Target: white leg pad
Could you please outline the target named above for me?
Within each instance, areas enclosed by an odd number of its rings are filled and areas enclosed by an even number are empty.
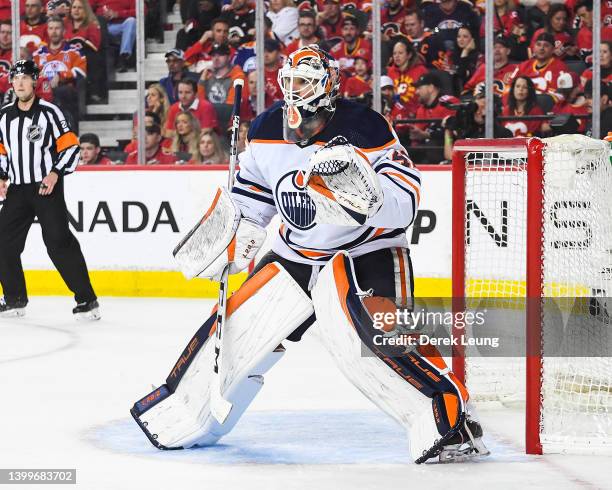
[[[349,307],[342,299],[342,289],[346,290],[347,282],[356,287],[356,296],[364,294],[358,287],[352,268],[348,270],[341,265],[347,253],[338,253],[319,273],[317,283],[311,292],[317,320],[314,332],[316,336],[332,357],[339,368],[348,380],[371,401],[400,424],[408,433],[411,455],[414,461],[440,437],[433,415],[431,399],[423,394],[373,353],[364,345],[356,331],[349,313]],[[412,383],[419,382],[413,378]]]
[[[200,348],[182,376],[174,392],[150,408],[140,409],[138,414],[133,414],[143,428],[162,448],[171,449],[213,444],[232,429],[263,385],[263,376],[285,353],[280,343],[313,313],[312,302],[280,264],[272,262],[247,281],[228,302],[228,316],[224,329],[222,379],[221,383],[223,396],[234,405],[224,424],[218,423],[210,413],[209,404],[214,355],[214,341],[208,341]],[[155,396],[155,391],[149,396]]]

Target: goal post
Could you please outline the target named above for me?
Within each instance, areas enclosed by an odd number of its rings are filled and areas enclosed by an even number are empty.
[[[495,313],[486,328],[497,328],[495,319],[505,319],[502,335],[516,337],[523,348],[512,357],[488,357],[459,345],[453,347],[453,372],[465,382],[473,400],[525,406],[526,451],[531,454],[546,452],[610,452],[612,436],[612,359],[610,349],[612,334],[608,296],[612,294],[612,170],[608,143],[577,135],[570,135],[545,139],[527,138],[460,140],[454,145],[452,163],[452,290],[454,311],[468,311],[476,305],[488,304]],[[558,318],[550,313],[551,303],[562,310],[571,310],[573,326],[563,328]],[[575,321],[572,315],[578,305],[587,303],[587,311]],[[453,325],[453,337],[458,338],[472,333]],[[570,343],[580,344],[578,351]]]

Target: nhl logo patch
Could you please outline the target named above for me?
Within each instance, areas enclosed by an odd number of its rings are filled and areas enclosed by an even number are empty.
[[[41,140],[43,134],[42,129],[40,126],[36,125],[31,125],[27,128],[27,132],[26,136],[28,141],[33,143],[34,142]]]

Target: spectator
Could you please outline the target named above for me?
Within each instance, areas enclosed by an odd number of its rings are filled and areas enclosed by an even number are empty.
[[[95,70],[89,70],[87,79],[88,85],[88,95],[91,102],[95,104],[101,103],[106,99],[107,93],[106,52],[101,52],[101,29],[96,17],[87,0],[73,0],[69,13],[65,20],[65,39],[70,45],[79,49],[86,58],[89,67],[96,66]]]
[[[405,110],[405,114],[409,117],[415,116],[418,105],[415,82],[428,72],[427,68],[423,64],[421,60],[414,50],[413,44],[409,42],[406,38],[398,37],[395,41],[393,47],[392,64],[387,71],[388,76],[393,80],[395,90],[400,102]]]
[[[415,85],[420,104],[416,110],[416,119],[442,119],[454,115],[455,111],[445,106],[451,103],[458,103],[457,98],[450,96],[441,96],[441,83],[438,77],[432,73],[426,73],[418,79]],[[429,149],[424,151],[414,150],[410,152],[413,160],[419,163],[438,163],[443,160],[443,151],[444,129],[441,121],[429,123],[425,122],[412,124],[409,130],[410,134],[411,146],[416,147],[424,145],[429,146],[439,146],[441,149]]]
[[[266,39],[264,45],[264,60],[265,82],[266,108],[273,104],[275,102],[283,99],[283,95],[278,82],[278,72],[282,66],[283,60],[281,57],[281,45],[277,40],[271,39]]]
[[[517,65],[509,62],[509,58],[511,42],[507,37],[499,36],[494,39],[494,49],[493,53],[494,65],[494,90],[496,94],[502,96],[509,90],[513,74],[516,69]],[[465,84],[463,90],[463,94],[474,93],[485,81],[485,65],[483,61],[478,67],[472,77]]]
[[[12,64],[12,25],[10,20],[0,20],[0,74],[8,73]]]
[[[272,22],[272,30],[276,38],[282,43],[286,45],[294,39],[298,39],[299,33],[297,28],[298,20],[298,9],[296,8],[293,0],[270,0],[269,5],[269,9],[266,15]]]
[[[212,69],[202,73],[199,83],[198,91],[201,98],[207,100],[214,108],[216,112],[216,118],[219,122],[219,127],[223,130],[228,127],[234,99],[234,80],[239,78],[244,80],[244,74],[242,70],[239,66],[231,64],[230,57],[230,48],[228,44],[216,44],[211,48],[212,62]],[[202,127],[212,127],[203,124]]]
[[[101,44],[101,29],[96,17],[88,1],[89,0],[73,0],[68,15],[65,20],[65,40],[79,49],[88,48],[95,52],[99,51]]]
[[[256,58],[256,41],[248,41],[236,46],[235,55],[232,59],[232,63],[241,67],[244,72],[249,71],[249,65],[255,66],[257,65]],[[271,31],[272,25],[271,20],[267,17],[264,17],[265,32],[264,33],[264,39],[277,39]],[[232,46],[231,33],[230,34],[230,46]]]
[[[587,122],[587,118],[580,118],[577,116],[583,116],[588,114],[585,103],[587,99],[582,95],[579,100],[576,100],[576,96],[581,86],[574,86],[574,80],[570,74],[562,72],[557,81],[558,90],[564,96],[564,100],[559,101],[550,112],[557,115],[562,114],[571,114],[577,117],[578,127],[578,132],[583,134],[586,132]],[[551,121],[542,121],[541,133],[545,134],[549,134],[553,132],[551,125]]]
[[[130,153],[127,158],[125,163],[130,165],[141,164],[145,164],[149,165],[154,164],[174,164],[176,161],[175,157],[164,150],[161,144],[162,141],[161,130],[160,126],[153,125],[145,128],[145,155],[146,159],[144,163],[140,161],[137,150]]]
[[[425,23],[420,9],[415,9],[407,13],[402,24],[402,31],[408,38],[414,47],[415,48],[415,52],[424,57],[426,55],[428,48],[426,45],[426,39],[432,35],[431,31],[425,31]]]
[[[134,50],[136,35],[135,0],[93,0],[92,5],[94,8],[96,15],[103,17],[107,22],[108,31],[111,38],[120,41],[119,58],[117,68],[117,72],[126,72],[129,67],[131,57]]]
[[[124,147],[123,151],[128,154],[132,152],[137,150],[138,146],[138,118],[136,112],[133,117],[132,140]],[[162,133],[162,145],[166,139],[163,136],[164,129],[161,125],[161,121],[158,114],[148,111],[145,114],[145,128],[155,125],[160,126]]]
[[[445,120],[444,155],[446,160],[451,160],[454,141],[459,138],[485,138],[485,116],[486,112],[485,95],[483,91],[475,95],[473,106],[468,113],[469,117],[467,121],[459,121],[457,117],[451,116]],[[501,98],[495,94],[494,99],[494,117],[493,132],[494,138],[512,138],[512,132],[500,124],[497,120],[501,106]]]
[[[557,92],[557,80],[561,72],[569,72],[569,70],[563,61],[557,58],[554,54],[554,38],[552,34],[543,31],[536,39],[534,47],[534,57],[521,63],[516,69],[512,76],[513,80],[520,75],[529,78],[533,82],[537,93],[550,95],[556,101],[563,97]]]
[[[11,21],[12,11],[12,4],[11,0],[0,0],[0,20],[3,21],[7,21],[5,20]]]
[[[231,0],[230,6],[221,16],[227,20],[229,25],[229,33],[230,43],[234,43],[241,44],[254,38],[255,34],[255,10],[250,5],[248,0]]]
[[[228,160],[228,155],[224,150],[218,136],[214,131],[205,129],[201,133],[199,140],[198,149],[196,157],[189,163],[207,165],[220,165],[227,164]]]
[[[354,65],[355,74],[346,81],[343,94],[345,98],[355,99],[360,102],[371,104],[372,88],[372,82],[370,72],[369,60],[364,57],[356,57]]]
[[[380,84],[382,108],[381,112],[390,124],[394,124],[391,114],[393,107],[395,103],[395,96],[394,83],[392,79],[387,75],[383,75],[380,80]]]
[[[517,25],[523,24],[523,23],[514,5],[514,0],[494,0],[494,17],[493,21],[494,25],[494,35],[510,36]],[[481,38],[485,38],[485,18],[483,14],[479,33]]]
[[[48,0],[46,9],[48,18],[52,16],[57,16],[63,18],[67,17],[69,14],[71,6],[71,0]]]
[[[188,78],[184,78],[178,85],[179,100],[170,107],[166,123],[166,133],[168,137],[174,136],[177,115],[184,112],[190,112],[197,119],[199,127],[216,129],[218,126],[217,118],[214,106],[209,101],[199,98],[197,94],[197,86],[196,82]]]
[[[87,71],[87,62],[77,49],[70,46],[64,39],[65,30],[63,20],[59,17],[52,17],[47,21],[48,36],[49,42],[48,46],[43,46],[34,53],[33,60],[40,68],[40,85],[44,93],[43,97],[50,101],[54,101],[66,113],[72,118],[71,125],[77,133],[79,120],[78,107],[78,93],[76,84],[78,79],[86,77]]]
[[[581,0],[576,4],[575,11],[576,16],[580,18],[581,26],[576,36],[576,43],[580,56],[588,65],[592,65],[593,25],[593,0]],[[602,26],[601,41],[612,41],[612,26],[606,26]]]
[[[545,23],[545,27],[537,30],[534,34],[532,42],[529,49],[529,56],[532,56],[534,49],[535,41],[542,32],[548,32],[554,36],[555,44],[554,55],[561,59],[568,57],[572,57],[576,55],[578,51],[573,40],[573,36],[569,33],[567,23],[568,25],[569,13],[567,7],[562,4],[556,4],[551,6],[546,17]]]
[[[552,3],[551,0],[536,0],[534,5],[526,9],[525,21],[526,21],[527,34],[532,38],[535,31],[545,26],[546,18]]]
[[[457,31],[460,26],[466,26],[473,32],[479,32],[480,24],[480,19],[477,13],[469,3],[457,0],[440,0],[440,3],[435,3],[431,1],[423,2],[422,7],[426,27],[432,30],[438,29],[440,32],[444,41],[449,41],[451,47],[454,42],[456,37]]]
[[[168,97],[163,87],[160,84],[156,83],[148,86],[146,94],[146,103],[147,111],[155,114],[160,118],[158,123],[163,129],[165,127],[169,112],[170,104]]]
[[[321,41],[317,35],[316,18],[316,13],[312,10],[300,10],[298,17],[298,30],[299,36],[286,46],[285,53],[287,56],[302,47],[312,44],[317,44]]]
[[[174,135],[164,147],[177,157],[180,157],[179,153],[187,153],[191,155],[186,161],[189,161],[197,156],[199,149],[199,137],[201,130],[199,121],[191,111],[186,111],[178,114],[174,122]]]
[[[388,0],[383,6],[381,14],[381,23],[383,30],[383,32],[390,31],[396,34],[400,34],[404,21],[404,19],[408,12],[405,4],[403,0]]]
[[[42,0],[26,0],[25,7],[25,14],[24,18],[20,23],[20,45],[26,47],[31,54],[49,41],[47,29],[47,18],[44,13]]]
[[[257,70],[250,70],[247,75],[247,89],[243,92],[241,104],[241,120],[252,121],[257,115]]]
[[[353,65],[356,57],[362,57],[368,59],[372,59],[372,47],[369,41],[363,38],[360,26],[357,18],[352,15],[346,15],[342,23],[342,40],[336,44],[331,48],[330,53],[338,62],[341,75],[346,79],[354,74],[354,70]]]
[[[197,15],[186,22],[183,28],[180,29],[177,34],[175,47],[182,50],[187,51],[189,47],[194,45],[199,39],[203,37],[205,33],[214,30],[214,23],[221,13],[221,10],[218,3],[213,0],[198,0],[197,5]],[[186,53],[186,60],[190,59]]]
[[[112,163],[110,159],[103,155],[101,150],[99,137],[93,133],[85,133],[79,138],[80,142],[80,160],[79,165],[111,165]]]
[[[247,142],[247,136],[251,125],[250,121],[241,120],[239,127],[238,137],[237,142],[237,152],[238,154],[245,151]]]
[[[324,0],[323,5],[323,9],[318,13],[317,18],[318,25],[322,35],[322,38],[329,46],[341,40],[342,23],[341,6],[340,8],[341,0]]]
[[[204,32],[200,39],[191,46],[185,53],[185,61],[192,71],[198,73],[211,68],[211,50],[213,45],[218,44],[224,44],[228,43],[229,35],[229,25],[227,20],[223,18],[217,18],[212,23],[211,30]],[[235,50],[231,47],[230,57],[235,56]]]
[[[530,116],[543,115],[544,113],[537,104],[536,89],[532,79],[526,76],[518,76],[513,80],[506,105],[503,110],[502,116]],[[539,135],[541,131],[542,120],[513,120],[511,121],[506,121],[502,124],[513,133],[513,137],[529,137]]]
[[[168,65],[169,75],[163,78],[159,82],[167,94],[170,104],[175,104],[178,100],[178,86],[179,82],[186,78],[195,80],[196,82],[200,76],[196,73],[189,72],[185,66],[185,56],[182,50],[178,49],[172,49],[165,53],[166,64]]]
[[[452,68],[451,73],[453,74],[454,92],[460,94],[465,84],[473,75],[480,60],[481,56],[476,38],[470,30],[466,27],[462,26],[457,30],[457,37],[451,59],[452,63]]]
[[[603,41],[600,46],[600,55],[601,77],[601,81],[605,83],[612,83],[612,41]],[[593,74],[592,68],[589,68],[581,74],[581,85],[584,86],[588,80],[592,80]]]
[[[600,116],[600,137],[608,134],[612,129],[612,117],[611,94],[610,84],[601,83]],[[585,85],[585,95],[586,99],[585,106],[588,114],[592,114],[592,105],[593,101],[592,88],[593,83],[592,80],[588,80]],[[590,136],[591,134],[591,120],[589,120],[587,124],[586,134]]]

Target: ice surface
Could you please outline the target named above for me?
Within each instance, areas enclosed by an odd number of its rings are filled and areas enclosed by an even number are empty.
[[[612,458],[558,455],[536,457],[523,455],[523,423],[520,413],[507,410],[480,411],[492,457],[476,463],[448,465],[431,464],[418,466],[408,462],[407,444],[402,429],[373,406],[341,376],[325,353],[308,334],[299,344],[286,343],[287,355],[266,377],[266,385],[250,409],[231,434],[218,447],[165,452],[154,449],[130,418],[129,409],[134,401],[150,391],[152,385],[162,383],[181,350],[211,309],[211,300],[188,300],[101,298],[102,322],[77,324],[71,317],[71,298],[32,297],[26,317],[16,320],[0,319],[0,468],[77,468],[77,489],[160,489],[193,488],[234,490],[269,489],[304,489],[453,488],[612,488],[610,473]]]

